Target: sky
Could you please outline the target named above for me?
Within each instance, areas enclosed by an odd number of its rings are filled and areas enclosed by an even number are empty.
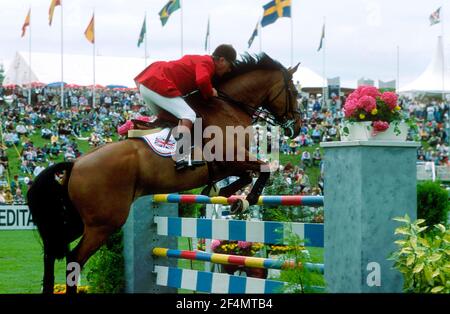
[[[247,43],[263,10],[262,6],[270,0],[182,0],[182,10],[175,11],[163,28],[159,19],[158,13],[168,0],[61,0],[63,4],[63,32],[64,52],[68,54],[92,54],[93,47],[83,35],[95,8],[96,30],[96,55],[127,57],[144,57],[144,43],[138,49],[137,44],[145,13],[147,17],[147,38],[148,55],[150,60],[167,60],[178,59],[181,55],[181,25],[183,25],[183,54],[208,54],[204,49],[207,22],[209,15],[211,51],[222,42],[232,44],[239,53],[259,53],[260,49],[286,66],[291,66],[291,28],[293,32],[293,55],[294,65],[298,62],[319,74],[330,78],[340,76],[342,86],[355,86],[358,79],[362,77],[385,81],[397,79],[397,46],[399,50],[400,87],[411,82],[425,70],[433,55],[438,37],[443,30],[446,64],[450,67],[450,3],[443,7],[445,0],[292,0],[292,18],[280,18],[274,23],[262,28],[261,36],[256,38],[249,50]],[[51,0],[0,0],[0,63],[4,63],[6,67],[17,51],[28,51],[30,28],[22,39],[21,29],[30,5],[32,10],[31,23],[31,44],[33,52],[61,53],[61,6],[55,8],[52,26],[48,26],[48,11]],[[430,26],[429,15],[441,6],[441,23]],[[326,25],[324,49],[317,52],[324,21]]]

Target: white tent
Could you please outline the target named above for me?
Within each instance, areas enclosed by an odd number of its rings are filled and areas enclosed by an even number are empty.
[[[418,93],[422,92],[435,93],[442,93],[443,90],[446,94],[450,92],[450,69],[448,68],[444,69],[444,55],[443,50],[442,37],[439,35],[436,50],[432,59],[430,63],[426,69],[417,79],[410,83],[400,88],[398,92],[405,93],[409,92],[412,93]]]
[[[297,84],[297,80],[299,83],[301,88],[323,87],[324,81],[323,77],[316,73],[310,69],[304,66],[299,66],[299,67],[293,76],[293,80],[294,84]]]
[[[4,85],[13,84],[21,85],[30,83],[30,70],[31,72],[31,82],[39,82],[47,84],[61,81],[60,54],[38,53],[31,53],[31,66],[30,68],[28,52],[17,52],[5,74]],[[144,58],[130,58],[116,57],[96,56],[96,83],[104,86],[109,85],[123,85],[129,87],[135,87],[134,79],[145,67]],[[64,54],[64,82],[71,84],[75,84],[85,86],[93,84],[93,57],[88,55],[76,55]]]

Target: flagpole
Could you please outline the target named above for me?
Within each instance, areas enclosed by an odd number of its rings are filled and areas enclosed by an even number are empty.
[[[145,39],[144,37],[145,45],[145,58],[144,56],[145,63],[145,67],[147,67],[147,34],[146,17],[146,11],[145,13],[144,21],[145,27]]]
[[[293,33],[293,8],[292,10],[293,3],[291,3],[291,24],[290,22],[291,26],[291,67],[292,67],[294,62],[293,61],[294,48],[293,45],[294,40]]]
[[[443,56],[442,61],[442,101],[445,102],[445,51],[444,28],[444,8],[442,5],[441,10],[441,32],[442,52]]]
[[[262,30],[261,21],[259,21],[258,26],[259,43],[259,52],[261,55],[262,51]]]
[[[60,1],[61,9],[61,105],[63,109],[64,107],[64,88],[63,81],[64,83],[63,73],[64,75],[63,66],[63,24],[63,2],[65,1]]]
[[[180,0],[180,7],[181,11],[180,13],[181,29],[181,55],[182,57],[184,53],[183,50],[183,9],[182,0]]]
[[[28,104],[31,105],[31,71],[32,67],[31,60],[31,27],[32,29],[31,20],[31,5],[29,9],[30,14],[30,18],[28,28],[29,26],[29,81],[28,100]]]
[[[93,17],[93,39],[94,37],[93,44],[93,80],[92,99],[92,105],[93,109],[95,106],[95,89],[96,91],[95,84],[96,84],[95,77],[95,50],[96,46],[95,29],[96,29],[95,24],[95,10],[94,8]]]
[[[325,34],[326,20],[324,15],[323,21],[324,19],[323,26],[324,31],[323,29],[324,34],[323,41],[323,82],[323,96],[322,94],[323,105],[325,108],[326,102],[325,94],[326,82],[326,61],[325,57],[326,43],[326,36]]]
[[[400,78],[399,80],[400,74],[399,74],[400,72],[400,49],[398,44],[397,47],[397,92],[399,91],[400,87]]]

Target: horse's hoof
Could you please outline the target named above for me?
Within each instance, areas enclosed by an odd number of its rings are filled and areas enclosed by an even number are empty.
[[[240,213],[247,210],[249,206],[249,202],[246,200],[238,199],[237,201],[232,204],[230,210],[231,214],[235,214]]]

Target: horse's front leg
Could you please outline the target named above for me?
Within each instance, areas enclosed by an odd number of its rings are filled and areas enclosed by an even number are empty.
[[[248,203],[248,205],[253,205],[257,204],[259,198],[267,182],[270,177],[270,166],[269,164],[259,160],[254,161],[237,162],[238,166],[252,172],[259,173],[258,179],[256,181],[249,194],[247,195],[246,200]],[[246,209],[246,205],[242,201],[238,201],[233,204],[231,208],[232,213],[241,211]]]

